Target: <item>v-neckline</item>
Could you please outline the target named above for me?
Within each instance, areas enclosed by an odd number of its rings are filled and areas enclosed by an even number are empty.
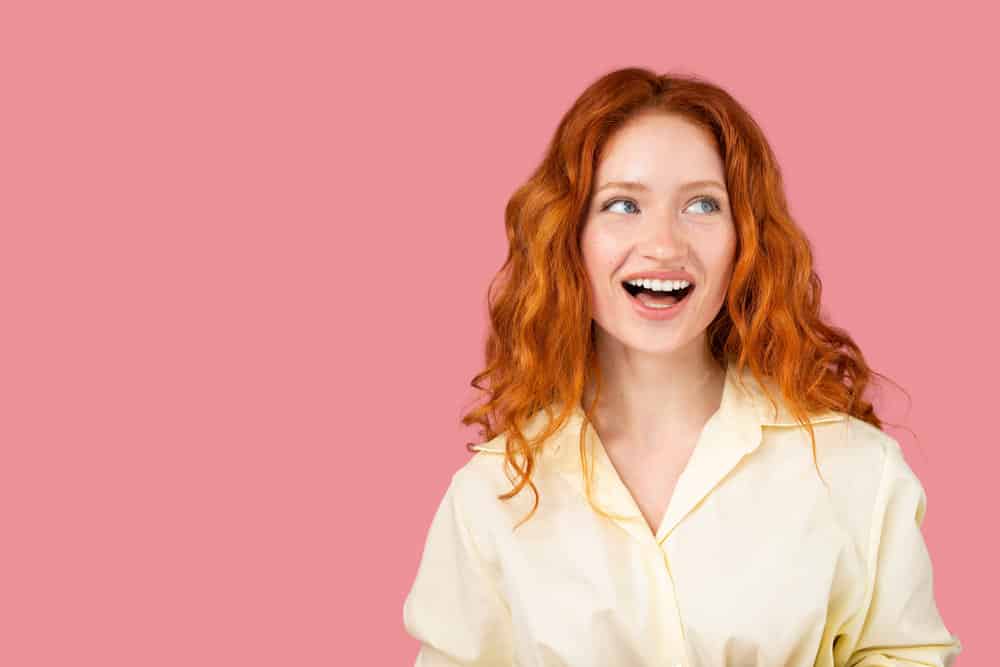
[[[671,507],[676,501],[677,493],[698,450],[703,447],[703,442],[713,423],[721,412],[721,404],[719,409],[712,413],[700,429],[693,445],[678,473],[662,508],[655,528],[648,522],[634,493],[625,482],[621,473],[615,465],[595,428],[589,429],[593,446],[591,450],[595,457],[595,481],[598,487],[610,492],[615,506],[627,508],[628,515],[638,519],[648,536],[659,542],[666,537],[666,522],[671,513]]]
[[[655,532],[642,514],[637,502],[612,463],[596,430],[579,405],[574,408],[573,426],[560,436],[554,448],[557,468],[565,479],[586,499],[586,475],[579,449],[581,427],[586,430],[585,442],[589,461],[593,464],[591,496],[595,507],[612,515],[611,519],[640,542],[647,543],[651,537],[661,546],[689,513],[693,511],[738,464],[743,457],[757,448],[762,441],[762,425],[760,415],[752,397],[736,383],[734,369],[729,366],[719,407],[706,421],[666,503],[664,513]]]

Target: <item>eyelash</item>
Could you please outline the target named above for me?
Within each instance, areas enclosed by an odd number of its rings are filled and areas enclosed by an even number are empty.
[[[626,198],[615,198],[605,203],[601,209],[601,211],[606,211],[614,204],[620,202],[629,202],[636,206],[638,206],[634,200]],[[716,210],[712,212],[715,213],[721,211],[721,203],[714,197],[706,195],[698,198],[692,203],[696,203],[703,200],[708,200],[714,205]]]

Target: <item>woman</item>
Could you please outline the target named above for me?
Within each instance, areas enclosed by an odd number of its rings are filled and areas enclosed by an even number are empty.
[[[489,380],[489,401],[462,420],[483,425],[485,441],[454,475],[431,524],[416,579],[404,603],[404,628],[421,643],[416,665],[608,666],[835,665],[950,665],[962,644],[945,627],[935,604],[931,563],[920,529],[927,503],[923,487],[862,394],[872,374],[853,339],[820,318],[820,281],[813,270],[809,243],[788,213],[778,165],[757,124],[725,91],[694,76],[663,76],[631,67],[605,75],[585,91],[563,119],[540,167],[507,205],[508,256],[497,293],[491,289],[487,367],[472,383]]]

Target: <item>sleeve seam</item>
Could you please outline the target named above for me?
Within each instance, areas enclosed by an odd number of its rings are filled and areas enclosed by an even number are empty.
[[[464,509],[458,501],[459,496],[457,492],[453,500],[455,512],[460,525],[460,529],[465,533],[469,541],[471,550],[481,574],[488,582],[490,588],[494,595],[503,605],[510,615],[510,608],[495,579],[494,572],[498,573],[498,568],[490,561],[483,557],[482,551],[470,524],[467,520]],[[461,468],[453,475],[452,480],[458,490],[456,479],[465,468]]]
[[[878,537],[880,536],[884,521],[884,508],[887,504],[886,499],[888,492],[888,470],[890,453],[885,442],[880,440],[880,445],[882,452],[882,462],[878,488],[877,490],[870,520],[867,550],[867,557],[869,568],[868,595],[869,601],[874,589],[874,583],[877,577],[878,557]]]
[[[858,631],[857,638],[859,639],[864,636],[871,617],[876,584],[878,575],[880,536],[883,528],[887,495],[889,486],[888,479],[889,452],[886,441],[880,439],[879,443],[882,451],[882,460],[879,481],[872,508],[868,532],[868,542],[866,546],[866,553],[867,577],[863,610],[864,611]],[[852,656],[856,657],[857,646],[852,648]],[[851,661],[850,665],[857,664]]]
[[[477,562],[482,566],[486,561],[482,554],[482,550],[477,542],[476,538],[464,512],[462,505],[458,502],[459,498],[458,490],[460,483],[456,480],[462,472],[461,468],[452,476],[452,481],[455,486],[456,493],[453,501],[457,518],[458,518],[461,529],[467,535],[472,550]]]

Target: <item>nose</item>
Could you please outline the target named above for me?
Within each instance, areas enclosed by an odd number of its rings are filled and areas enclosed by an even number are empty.
[[[648,225],[644,235],[641,247],[642,254],[657,260],[684,257],[687,252],[687,239],[683,227],[683,223],[676,214],[668,212],[659,215],[651,216],[647,219]]]

